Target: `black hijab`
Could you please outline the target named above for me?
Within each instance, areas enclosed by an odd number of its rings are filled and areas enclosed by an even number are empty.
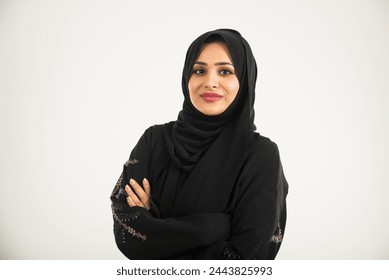
[[[247,42],[237,31],[228,29],[219,29],[204,34],[197,38],[190,46],[187,53],[183,71],[182,84],[184,99],[183,108],[178,115],[178,119],[172,127],[166,126],[164,132],[167,146],[170,156],[177,165],[189,175],[179,192],[175,200],[171,215],[178,216],[201,212],[228,212],[230,205],[230,196],[244,159],[250,133],[256,129],[254,122],[254,108],[255,86],[257,74],[257,69],[255,59]],[[229,51],[240,85],[236,98],[224,112],[215,116],[208,116],[198,111],[191,102],[189,94],[188,84],[192,71],[194,62],[198,57],[204,44],[214,41],[221,41],[225,43]],[[215,203],[215,198],[219,199]]]
[[[255,60],[249,45],[239,32],[231,29],[217,29],[219,30],[210,31],[197,38],[190,46],[187,52],[183,70],[182,83],[182,87],[184,98],[183,108],[180,112],[177,120],[170,135],[166,135],[169,152],[173,160],[183,169],[190,172],[193,168],[210,148],[217,138],[225,144],[235,138],[239,140],[235,142],[243,147],[245,146],[247,133],[256,129],[254,122],[254,110],[255,86],[257,75],[257,68]],[[190,99],[188,85],[191,76],[194,63],[199,56],[205,43],[220,41],[226,44],[234,66],[240,85],[237,96],[230,106],[222,113],[216,116],[207,116],[196,109],[193,105]],[[241,149],[237,149],[226,145],[236,151],[242,156]],[[232,151],[230,149],[219,151],[223,153]],[[235,165],[237,158],[233,159]],[[228,129],[226,133],[221,132]]]

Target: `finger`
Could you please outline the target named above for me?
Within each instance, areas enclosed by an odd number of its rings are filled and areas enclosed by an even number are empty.
[[[130,183],[132,188],[136,194],[137,196],[145,207],[147,209],[149,209],[150,204],[150,200],[149,196],[145,191],[134,179],[130,179]]]
[[[137,206],[136,205],[134,201],[133,201],[130,195],[129,194],[126,199],[127,200],[127,204],[131,207]],[[125,189],[127,193],[128,194],[127,190],[129,187],[130,186],[126,185]]]
[[[128,196],[127,200],[130,207],[139,206],[145,208],[146,208],[144,204],[140,201],[138,197],[133,191],[130,186],[126,185],[125,189],[128,195]]]
[[[151,190],[149,181],[145,178],[143,180],[143,186],[146,193],[150,198],[151,196]]]

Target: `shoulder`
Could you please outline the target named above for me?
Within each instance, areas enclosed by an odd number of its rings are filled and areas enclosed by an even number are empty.
[[[248,146],[246,150],[245,156],[240,175],[241,185],[246,187],[251,186],[253,182],[257,182],[256,186],[261,186],[258,189],[264,190],[266,188],[269,190],[277,190],[280,185],[277,183],[284,178],[282,165],[278,147],[276,143],[269,138],[256,133],[251,133]],[[243,186],[242,192],[245,188]]]
[[[255,132],[252,132],[250,136],[245,158],[246,163],[254,165],[258,167],[263,166],[261,167],[268,166],[278,166],[280,163],[280,159],[279,150],[277,144],[267,137]]]
[[[278,147],[276,143],[274,142],[269,138],[265,136],[263,136],[256,132],[252,132],[249,138],[248,149],[249,153],[259,153],[263,155],[274,154],[278,154]]]
[[[156,138],[163,137],[164,133],[164,132],[166,129],[170,129],[174,124],[177,121],[172,121],[167,123],[161,124],[156,124],[151,126],[146,129],[144,133],[145,137],[150,138]]]
[[[146,129],[142,137],[143,137],[149,148],[152,148],[160,144],[165,141],[164,135],[165,131],[170,129],[174,125],[175,121],[174,121],[163,124],[156,124],[151,126]]]

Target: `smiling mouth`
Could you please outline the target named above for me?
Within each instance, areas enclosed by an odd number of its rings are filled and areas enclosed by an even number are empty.
[[[202,99],[208,102],[214,102],[220,100],[223,96],[216,93],[211,92],[207,92],[200,95],[202,98]]]

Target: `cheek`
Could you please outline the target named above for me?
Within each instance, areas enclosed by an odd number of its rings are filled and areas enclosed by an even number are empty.
[[[188,83],[188,88],[190,96],[191,95],[193,94],[194,95],[196,94],[198,90],[201,85],[201,83],[197,80],[199,79],[190,79]]]
[[[228,86],[228,87],[230,91],[234,91],[238,89],[239,87],[239,85],[235,82],[231,82]]]
[[[235,97],[237,94],[239,90],[239,82],[234,80],[229,83],[227,87],[228,87],[229,92],[231,96]]]
[[[188,86],[189,95],[192,95],[193,91],[193,86],[189,81]]]
[[[190,95],[191,94],[194,92],[195,84],[195,82],[191,77],[188,82],[188,87]]]
[[[194,84],[193,80],[189,80],[188,86],[189,94],[190,99],[193,104],[193,99],[195,96],[196,89],[195,88],[195,82]]]

